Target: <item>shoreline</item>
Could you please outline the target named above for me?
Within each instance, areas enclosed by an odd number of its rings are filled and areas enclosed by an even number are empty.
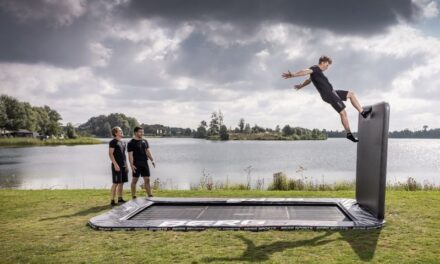
[[[98,139],[90,137],[83,137],[75,139],[52,139],[42,140],[34,138],[0,138],[0,147],[21,147],[44,146],[52,146],[67,145],[71,146],[76,145],[85,145],[98,144],[102,144],[102,141]]]

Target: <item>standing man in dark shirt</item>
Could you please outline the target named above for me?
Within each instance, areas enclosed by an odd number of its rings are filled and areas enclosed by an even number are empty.
[[[136,127],[134,130],[134,137],[128,144],[128,149],[129,159],[131,167],[133,174],[132,173],[131,191],[133,199],[137,198],[136,197],[136,185],[140,176],[143,178],[145,187],[148,197],[153,197],[151,190],[150,181],[150,172],[148,164],[148,160],[149,158],[154,168],[155,167],[155,163],[150,150],[147,140],[143,139],[144,131],[142,127]]]
[[[310,78],[306,79],[302,84],[295,85],[295,89],[299,90],[312,82],[320,94],[323,101],[327,102],[329,104],[340,114],[342,124],[347,134],[346,138],[354,142],[358,142],[351,132],[347,115],[343,101],[350,99],[351,104],[356,108],[361,115],[366,119],[373,109],[364,109],[359,102],[355,95],[352,91],[338,90],[334,90],[331,84],[323,73],[333,61],[328,56],[322,56],[319,60],[319,64],[298,72],[292,74],[290,71],[281,75],[285,79],[302,76],[310,75]]]
[[[116,191],[118,195],[118,204],[121,204],[125,202],[122,197],[123,191],[123,184],[128,181],[128,168],[126,162],[126,154],[125,156],[126,147],[125,143],[121,140],[123,136],[122,128],[118,127],[114,127],[112,130],[112,134],[114,139],[109,142],[109,156],[112,163],[111,165],[112,175],[113,184],[111,188],[111,206],[116,205],[115,200]]]

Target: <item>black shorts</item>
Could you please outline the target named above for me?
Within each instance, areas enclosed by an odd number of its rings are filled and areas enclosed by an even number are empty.
[[[141,176],[144,177],[150,177],[150,172],[148,164],[134,164],[135,168],[136,166],[136,170],[134,173],[134,170],[132,176],[137,178]]]
[[[112,175],[112,181],[115,185],[116,184],[128,182],[128,172],[127,167],[120,167],[120,171],[116,171],[114,168],[113,164],[111,165]]]
[[[325,95],[322,97],[324,101],[328,103],[339,113],[345,109],[346,107],[344,103],[342,102],[347,100],[347,97],[348,91],[342,90],[333,90],[333,91],[331,94]]]

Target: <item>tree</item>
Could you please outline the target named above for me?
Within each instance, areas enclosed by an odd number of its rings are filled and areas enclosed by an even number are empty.
[[[229,135],[227,129],[228,128],[224,125],[221,125],[220,130],[220,139],[223,140],[229,140]]]
[[[249,133],[247,134],[251,133],[251,128],[249,123],[246,123],[244,131],[246,132],[244,133]]]
[[[211,119],[209,127],[209,135],[218,135],[219,133],[219,118],[217,112],[213,112],[211,115]]]
[[[58,122],[62,119],[59,113],[48,106],[44,106],[44,108],[48,115],[49,119],[49,124],[48,128],[47,133],[49,136],[57,136],[60,134],[61,128],[61,124]]]
[[[71,139],[77,138],[76,132],[74,127],[71,122],[67,123],[66,128],[66,136]]]
[[[424,131],[426,132],[428,128],[428,125],[424,125],[423,128]]]
[[[207,125],[206,127],[206,122],[204,121],[202,121],[197,129],[195,136],[197,138],[206,138],[207,134],[206,129]]]
[[[277,125],[275,129],[276,134],[277,133],[280,133],[280,129],[281,130],[279,125]]]
[[[7,120],[6,107],[3,101],[4,100],[0,100],[0,129],[4,130],[5,126],[6,126]]]
[[[26,114],[24,107],[24,105],[14,98],[6,95],[2,95],[0,98],[1,103],[4,107],[5,108],[5,112],[4,129],[12,131],[17,131],[15,130],[21,129],[25,127],[25,119],[23,118]]]
[[[239,126],[238,124],[240,131],[240,133],[243,133],[245,125],[245,121],[244,118],[241,118],[239,122]]]
[[[293,133],[292,129],[289,125],[285,125],[282,130],[283,135],[287,135],[286,136],[294,134]]]

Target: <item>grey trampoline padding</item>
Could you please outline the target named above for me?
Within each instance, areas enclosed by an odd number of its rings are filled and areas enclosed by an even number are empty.
[[[370,229],[379,228],[386,222],[382,219],[378,219],[358,205],[355,199],[319,198],[232,198],[228,199],[222,198],[138,198],[130,201],[105,213],[92,218],[89,222],[90,227],[100,230],[135,230],[139,229],[158,230],[201,230],[209,228],[214,228],[222,230],[249,230],[256,231],[277,229],[281,230],[294,229]]]
[[[223,219],[236,220],[244,220],[248,219],[257,220],[307,220],[330,221],[351,221],[336,205],[317,205],[313,206],[299,205],[231,205],[227,206],[223,205],[173,205],[157,204],[149,207],[130,218],[129,220],[183,220],[187,219],[204,220],[219,220]]]

